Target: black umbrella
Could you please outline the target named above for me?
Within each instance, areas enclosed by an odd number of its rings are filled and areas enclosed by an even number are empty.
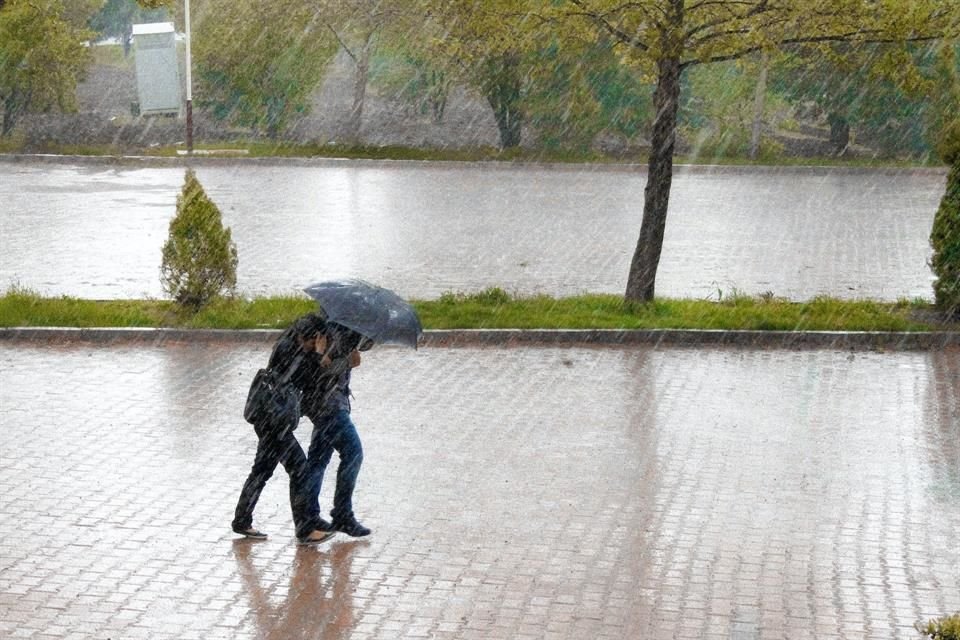
[[[328,320],[346,326],[376,343],[402,345],[416,348],[422,329],[420,320],[412,306],[392,291],[358,279],[345,279],[312,284],[304,289],[318,304]]]

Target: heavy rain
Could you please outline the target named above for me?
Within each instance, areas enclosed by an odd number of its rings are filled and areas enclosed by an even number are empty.
[[[960,88],[960,0],[638,0],[310,0],[0,0],[0,636],[31,638],[845,639],[960,638]]]

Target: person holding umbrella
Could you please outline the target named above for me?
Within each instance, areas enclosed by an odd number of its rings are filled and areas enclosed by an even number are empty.
[[[364,537],[371,533],[370,529],[358,522],[353,511],[352,498],[363,457],[361,440],[351,417],[350,386],[351,370],[361,364],[361,353],[376,344],[397,344],[415,348],[423,327],[414,309],[394,292],[358,279],[318,282],[304,289],[317,303],[327,322],[326,342],[327,352],[320,362],[329,377],[327,381],[318,380],[316,387],[304,392],[301,408],[314,425],[307,455],[306,481],[314,518],[319,519],[319,496],[324,473],[335,450],[339,456],[335,493],[331,512],[332,528],[352,537]]]
[[[293,428],[278,428],[267,419],[254,423],[258,445],[253,465],[241,491],[231,528],[234,532],[253,539],[265,539],[267,535],[253,527],[253,513],[261,493],[279,463],[283,465],[289,476],[289,498],[298,541],[304,544],[320,543],[335,535],[331,525],[318,517],[315,496],[311,496],[307,473],[307,459],[299,442],[293,434]],[[325,332],[328,324],[318,315],[310,313],[300,318],[282,334],[275,344],[269,360],[269,368],[288,374],[291,383],[299,390],[313,389],[315,380],[326,377],[320,354],[326,350]]]
[[[324,337],[327,351],[319,361],[324,374],[304,389],[301,405],[303,413],[311,420],[313,427],[307,458],[305,478],[312,519],[326,523],[319,515],[319,498],[324,474],[335,450],[339,457],[330,528],[353,537],[364,537],[371,533],[370,529],[359,523],[354,515],[352,499],[363,458],[362,442],[351,417],[350,388],[351,370],[361,364],[360,350],[367,350],[373,346],[372,342],[359,333],[336,323],[328,322]]]

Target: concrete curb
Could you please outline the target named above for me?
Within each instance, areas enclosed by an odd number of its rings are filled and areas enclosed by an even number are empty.
[[[514,346],[635,345],[685,347],[724,346],[750,348],[875,350],[938,350],[960,346],[960,332],[844,332],[822,331],[796,332],[786,331],[664,330],[526,330],[514,329],[492,330],[463,330],[426,330],[420,344],[425,347],[492,346]],[[236,330],[132,328],[111,328],[16,327],[0,329],[0,342],[27,343],[85,343],[102,346],[136,343],[148,343],[156,345],[200,342],[246,344],[271,343],[280,334],[280,330]]]

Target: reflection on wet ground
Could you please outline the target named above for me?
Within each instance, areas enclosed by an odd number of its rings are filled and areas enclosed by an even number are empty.
[[[369,542],[337,542],[319,547],[300,546],[295,549],[288,585],[278,584],[275,578],[277,557],[269,553],[258,554],[265,546],[258,542],[241,539],[233,541],[233,552],[257,631],[257,637],[283,639],[312,637],[321,629],[324,638],[350,638],[357,622],[354,613],[353,601],[358,582],[352,570],[352,562],[356,549],[369,546]]]
[[[960,350],[897,353],[624,347],[434,348],[372,351],[355,377],[355,419],[364,438],[365,462],[354,504],[374,536],[360,543],[341,536],[319,549],[294,545],[283,472],[270,480],[257,511],[256,524],[271,535],[266,542],[236,541],[228,526],[240,485],[252,460],[254,438],[239,414],[249,379],[266,358],[268,346],[195,345],[37,346],[0,344],[0,636],[164,638],[633,638],[915,638],[914,622],[960,610],[960,425]]]
[[[564,295],[623,292],[639,228],[646,173],[635,169],[598,170],[526,166],[425,163],[331,163],[305,166],[224,165],[197,167],[198,177],[230,226],[239,251],[239,289],[248,294],[294,293],[314,280],[343,276],[366,277],[411,297],[434,298],[447,291],[474,291],[495,285],[512,292]],[[805,300],[824,293],[843,298],[932,298],[928,235],[945,183],[941,172],[857,171],[763,167],[727,169],[680,169],[675,179],[658,280],[658,295],[670,297],[728,297],[735,291]],[[98,298],[163,297],[159,279],[160,252],[183,180],[183,168],[147,168],[0,162],[0,239],[0,287],[15,283],[46,293]]]

